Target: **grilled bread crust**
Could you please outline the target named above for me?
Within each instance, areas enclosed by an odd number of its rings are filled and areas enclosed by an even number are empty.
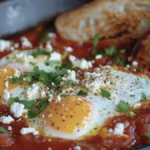
[[[136,39],[140,37],[143,33],[149,29],[150,29],[150,0],[96,0],[77,9],[64,14],[57,18],[55,22],[55,26],[59,35],[63,38],[67,40],[70,40],[80,42],[90,41],[96,34],[100,34],[99,35],[100,38],[105,39],[114,37],[119,36],[124,39]]]

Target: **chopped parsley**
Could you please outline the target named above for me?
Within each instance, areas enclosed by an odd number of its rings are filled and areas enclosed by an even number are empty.
[[[87,96],[89,94],[87,92],[81,89],[77,94],[77,95],[82,96]]]
[[[29,118],[33,118],[37,116],[47,107],[49,103],[48,99],[44,99],[46,100],[43,100],[40,102],[33,108],[28,112],[28,116]]]
[[[105,98],[108,98],[109,99],[111,95],[111,93],[107,90],[101,88],[100,91],[101,96]]]
[[[31,55],[36,58],[37,57],[40,55],[47,55],[51,54],[44,49],[37,49],[36,51],[32,52],[32,54]]]
[[[96,47],[97,47],[99,40],[99,36],[100,35],[96,34],[93,39],[92,42],[93,42],[93,46]]]
[[[131,94],[130,97],[135,97],[135,95]]]
[[[145,94],[146,93],[142,93],[142,100],[140,101],[144,101],[148,99],[147,98]]]
[[[7,134],[11,134],[8,130],[3,127],[0,126],[0,132]]]
[[[117,55],[120,53],[124,54],[126,51],[125,49],[120,49],[120,50],[115,47],[116,46],[111,46],[109,47],[104,49],[104,54],[107,56],[112,57],[112,59],[114,63],[114,64],[119,65],[121,65],[126,66],[128,62],[126,58],[121,58]]]
[[[66,93],[62,94],[59,96],[66,97],[71,96],[68,94],[64,94]]]
[[[23,83],[23,75],[21,75],[18,77],[12,76],[14,77],[10,78],[10,81],[9,79],[10,83],[14,83],[12,84],[17,83],[18,83],[22,85]]]
[[[24,108],[31,109],[35,106],[36,102],[35,100],[28,101],[24,100],[21,100],[17,97],[10,97],[8,101],[9,106],[10,105],[14,103],[15,102],[17,102],[22,104],[26,107]]]
[[[131,110],[131,108],[129,104],[130,103],[125,102],[121,100],[116,107],[116,110],[117,112],[126,113]]]
[[[93,55],[97,55],[99,53],[99,49],[98,51],[97,46],[99,42],[99,36],[100,35],[96,34],[93,39],[92,41],[93,45],[92,53]]]
[[[148,137],[149,140],[150,138],[150,133],[146,132],[143,134],[147,137]]]
[[[112,46],[108,47],[110,48],[105,48],[104,51],[107,56],[116,56],[117,55],[117,51],[116,47]]]

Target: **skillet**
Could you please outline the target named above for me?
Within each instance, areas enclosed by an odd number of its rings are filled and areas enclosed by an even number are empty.
[[[92,0],[6,0],[2,1],[0,0],[0,37],[5,36],[9,36],[15,34],[19,32],[35,26],[53,17],[57,14],[59,13],[63,13],[70,10],[74,9],[82,5],[91,1]],[[146,145],[146,146],[136,149],[139,150],[150,150],[150,146]]]

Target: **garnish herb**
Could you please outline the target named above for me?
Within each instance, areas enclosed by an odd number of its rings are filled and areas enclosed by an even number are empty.
[[[11,77],[9,81],[12,83],[18,83],[22,85],[23,83],[23,75],[21,75],[18,77],[13,76],[12,79]]]
[[[10,97],[8,101],[8,105],[9,103],[10,105],[14,103],[15,102],[21,103],[22,104],[26,107],[24,108],[31,109],[35,106],[36,102],[35,100],[28,101],[24,100],[21,100],[17,97]]]
[[[146,132],[143,134],[147,137],[148,137],[149,140],[150,138],[150,133]]]
[[[3,127],[0,126],[0,132],[7,134],[11,134],[8,130]]]
[[[97,33],[94,37],[92,43],[93,41],[93,46],[96,47],[97,47],[99,40],[99,35]]]
[[[66,97],[71,96],[68,94],[64,94],[66,93],[62,94],[59,96]]]
[[[87,96],[89,94],[87,92],[81,89],[77,94],[77,95],[82,96]]]
[[[111,46],[109,47],[104,49],[104,54],[110,57],[112,57],[113,62],[117,65],[120,65],[118,64],[125,66],[126,66],[128,62],[126,58],[120,58],[118,57],[118,53],[122,53],[123,54],[127,51],[124,49],[118,50],[115,46]]]
[[[46,100],[43,100],[35,107],[28,112],[28,116],[29,118],[33,118],[37,116],[47,107],[49,103],[48,99],[44,99]]]
[[[36,51],[32,52],[32,54],[31,55],[36,58],[37,57],[40,55],[47,55],[51,54],[44,49],[37,49]]]
[[[100,89],[100,93],[102,97],[107,98],[109,99],[111,95],[111,94],[108,90],[102,89]]]
[[[8,148],[1,148],[0,150],[8,150]]]
[[[129,104],[130,103],[125,102],[121,100],[116,107],[116,110],[117,112],[126,113],[131,110],[131,108]]]
[[[140,101],[144,101],[148,99],[147,98],[145,94],[143,92],[142,94],[142,100]]]
[[[93,39],[92,41],[93,43],[93,47],[92,54],[95,55],[99,53],[99,49],[98,51],[97,46],[99,42],[99,36],[100,35],[96,34]]]
[[[136,96],[131,94],[130,97],[134,97]]]

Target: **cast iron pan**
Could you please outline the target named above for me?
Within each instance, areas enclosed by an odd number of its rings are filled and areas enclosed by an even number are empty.
[[[27,29],[35,26],[49,19],[59,13],[63,13],[81,6],[82,5],[91,1],[92,0],[0,0],[0,37],[5,36],[9,36],[11,35]],[[148,145],[145,146],[136,150],[150,150],[150,146]]]

